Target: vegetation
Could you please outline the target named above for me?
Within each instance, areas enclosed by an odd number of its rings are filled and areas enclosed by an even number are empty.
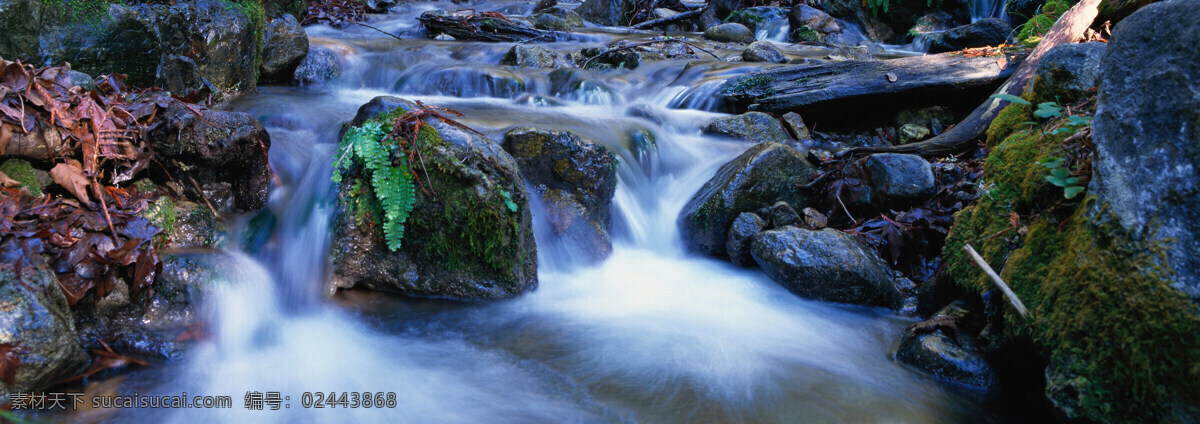
[[[1023,24],[1016,38],[1017,42],[1036,44],[1063,14],[1072,7],[1076,1],[1068,0],[1047,0],[1046,3],[1039,7],[1033,17]]]
[[[371,213],[382,227],[385,242],[391,251],[399,250],[404,234],[405,224],[415,204],[415,190],[412,171],[408,163],[407,152],[402,149],[401,142],[390,136],[393,129],[389,120],[373,120],[348,130],[340,143],[332,180],[340,184],[345,176],[356,170],[359,177],[354,182],[353,190],[357,193],[366,192],[364,184],[369,185],[369,192],[374,194],[373,198],[368,196],[357,196],[360,214]],[[353,165],[357,165],[359,169],[355,170]]]

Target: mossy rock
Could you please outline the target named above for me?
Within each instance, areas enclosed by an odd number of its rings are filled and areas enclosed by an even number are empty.
[[[384,243],[377,218],[378,208],[369,184],[356,184],[357,177],[346,178],[339,188],[340,208],[334,225],[333,252],[333,286],[340,288],[358,288],[395,292],[410,296],[448,298],[466,300],[511,298],[537,286],[537,258],[527,194],[515,161],[499,145],[486,137],[430,118],[419,133],[417,144],[421,159],[414,171],[420,182],[413,209],[407,220],[405,233],[400,249],[393,252]],[[350,126],[359,126],[368,121],[392,119],[415,107],[413,103],[394,97],[377,97],[360,109]]]
[[[0,173],[3,173],[12,179],[20,183],[20,187],[26,188],[33,196],[41,196],[44,188],[48,187],[50,183],[48,173],[36,169],[27,161],[20,159],[9,159],[0,164]]]

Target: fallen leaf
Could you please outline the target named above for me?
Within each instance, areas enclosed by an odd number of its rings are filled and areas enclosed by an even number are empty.
[[[51,177],[55,183],[63,187],[84,203],[90,203],[90,199],[88,195],[87,189],[90,184],[90,180],[84,174],[81,168],[73,164],[65,163],[60,163],[50,170]]]
[[[899,79],[898,78],[896,74],[891,72],[889,72],[885,74],[886,77],[889,82],[895,82]]]
[[[1010,223],[1011,227],[1016,228],[1020,227],[1020,219],[1019,215],[1015,212],[1010,212]]]
[[[0,123],[0,156],[4,155],[11,140],[12,136],[12,131],[10,125],[4,123]]]
[[[21,185],[21,183],[9,177],[4,173],[0,171],[0,186],[7,187],[17,187]]]

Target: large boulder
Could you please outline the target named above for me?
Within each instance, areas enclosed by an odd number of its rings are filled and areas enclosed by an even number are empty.
[[[756,38],[754,33],[750,29],[743,25],[735,23],[728,23],[711,27],[704,31],[703,37],[707,39],[719,42],[740,43],[750,43],[754,42]]]
[[[203,193],[188,190],[193,200],[202,203],[207,200],[222,212],[258,210],[264,206],[273,183],[272,172],[268,163],[268,151],[271,145],[270,136],[257,120],[245,113],[207,110],[201,115],[177,102],[172,102],[170,106],[160,113],[158,121],[149,131],[149,137],[162,165],[168,169],[171,175],[189,183],[194,180]]]
[[[334,51],[328,48],[319,46],[312,46],[307,54],[297,66],[293,75],[293,82],[302,85],[321,85],[334,81],[341,76],[342,64]]]
[[[954,28],[945,32],[933,42],[929,49],[929,53],[937,53],[961,50],[966,48],[998,45],[1006,42],[1012,30],[1011,26],[1005,21],[995,18],[988,18],[969,24]]]
[[[761,232],[752,239],[750,252],[753,258],[770,278],[799,296],[825,301],[875,306],[896,307],[902,302],[902,297],[887,270],[886,264],[878,256],[847,234],[833,229],[811,230],[794,227],[786,227]]]
[[[510,298],[537,287],[537,256],[527,192],[516,162],[501,146],[485,136],[433,119],[425,121],[436,133],[424,131],[417,146],[422,159],[415,166],[422,188],[415,189],[415,204],[407,221],[401,247],[394,252],[388,248],[368,210],[364,211],[357,196],[372,194],[355,190],[350,178],[338,187],[341,205],[335,221],[331,250],[333,258],[332,285],[336,288],[356,288],[386,291],[412,296],[468,300]],[[374,118],[416,108],[414,103],[395,97],[378,97],[361,107],[349,126],[359,126]]]
[[[263,41],[263,49],[261,54],[262,62],[260,67],[262,80],[276,82],[290,82],[296,68],[308,53],[309,47],[308,37],[296,19],[291,14],[282,14],[266,26]]]
[[[566,239],[592,261],[604,260],[611,252],[611,242],[608,234],[612,219],[610,206],[617,184],[617,158],[607,147],[584,139],[570,132],[544,131],[529,127],[519,127],[506,132],[503,144],[504,149],[512,155],[526,181],[538,191],[547,208],[546,218],[556,235]]]
[[[133,85],[156,86],[178,93],[193,91],[209,92],[221,97],[254,91],[257,80],[257,33],[262,30],[255,21],[238,8],[226,2],[214,0],[199,0],[171,5],[162,4],[112,5],[98,22],[76,22],[64,24],[43,30],[40,43],[42,60],[49,63],[70,62],[74,68],[92,75],[106,73],[126,73]]]
[[[727,229],[741,212],[753,212],[773,205],[779,201],[785,201],[792,205],[806,205],[808,198],[797,188],[808,183],[817,171],[805,158],[804,154],[789,146],[777,143],[765,142],[752,147],[738,157],[723,165],[686,204],[677,219],[677,223],[688,250],[715,256],[726,256]]]
[[[638,11],[639,3],[634,0],[586,0],[574,11],[584,20],[597,24],[607,26],[616,26],[629,24],[629,19]]]
[[[0,33],[4,37],[0,37],[0,57],[11,61],[22,60],[27,62],[38,57],[38,39],[42,27],[44,3],[39,0],[0,0]]]
[[[748,46],[742,53],[742,57],[745,62],[782,63],[787,61],[786,56],[776,47],[770,41],[755,41]]]
[[[1200,250],[1200,48],[1200,10],[1193,1],[1173,0],[1149,5],[1125,19],[1115,30],[1101,64],[1099,98],[1092,134],[1096,152],[1089,192],[1097,196],[1096,208],[1111,211],[1117,218],[1117,223],[1136,237],[1143,237],[1165,246],[1166,265],[1174,271],[1173,286],[1200,303],[1200,257],[1194,253]]]
[[[779,119],[763,112],[748,112],[743,114],[719,118],[711,122],[702,129],[703,133],[731,138],[739,140],[758,143],[767,142],[785,143],[791,140]]]
[[[0,378],[0,402],[10,402],[12,394],[45,389],[57,382],[81,371],[87,364],[88,359],[78,342],[73,318],[66,298],[53,272],[48,270],[27,269],[19,274],[9,270],[0,270],[0,326],[5,330],[0,332],[0,349],[7,355],[13,355],[18,359],[12,383]]]
[[[1095,88],[1099,79],[1101,59],[1105,52],[1106,44],[1098,42],[1072,43],[1059,45],[1049,50],[1039,63],[1036,73],[1036,77],[1032,80],[1035,103],[1054,101],[1063,104],[1070,104],[1088,94],[1089,90]]]

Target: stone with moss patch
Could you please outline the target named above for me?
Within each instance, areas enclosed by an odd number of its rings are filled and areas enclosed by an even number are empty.
[[[379,232],[378,209],[371,201],[374,197],[369,184],[356,184],[353,174],[339,186],[340,208],[334,227],[332,254],[334,258],[333,283],[335,287],[389,291],[411,296],[463,299],[497,299],[513,297],[537,287],[537,260],[527,193],[515,162],[500,146],[488,138],[430,118],[418,134],[417,145],[421,160],[413,169],[422,186],[416,190],[416,202],[408,219],[402,247],[394,252],[387,248]],[[359,126],[370,120],[390,120],[415,107],[413,103],[394,97],[378,97],[362,107],[350,125]]]
[[[41,196],[44,188],[48,187],[50,183],[48,174],[35,168],[27,161],[19,159],[9,159],[0,164],[0,173],[3,173],[12,179],[20,183],[20,187],[26,188],[33,196]]]

